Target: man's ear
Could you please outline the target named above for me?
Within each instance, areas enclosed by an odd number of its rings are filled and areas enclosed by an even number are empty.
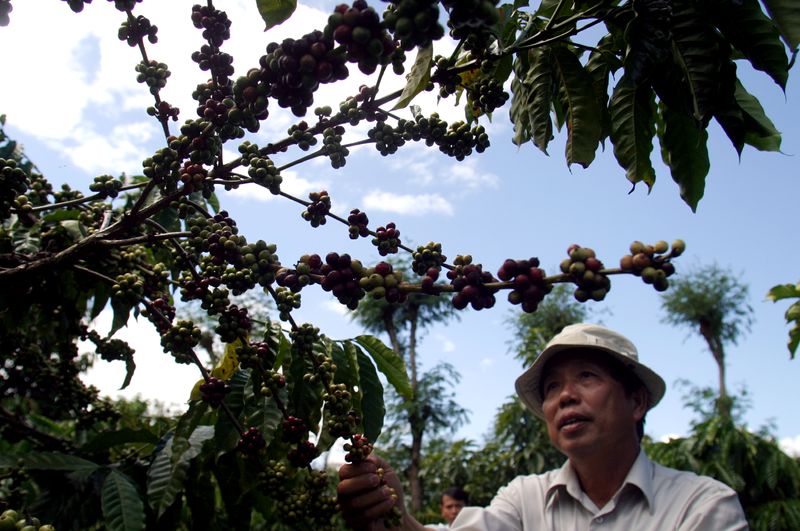
[[[644,386],[641,386],[632,393],[631,397],[633,401],[634,407],[633,413],[636,421],[637,422],[643,418],[647,411],[649,402],[649,394]]]

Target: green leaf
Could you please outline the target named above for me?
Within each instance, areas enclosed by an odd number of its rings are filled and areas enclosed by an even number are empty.
[[[717,104],[719,77],[723,58],[714,29],[696,9],[695,3],[689,0],[680,0],[673,3],[673,25],[672,30],[674,55],[685,76],[691,97],[694,117],[705,124],[711,117]]]
[[[266,25],[264,30],[266,31],[277,25],[278,25],[289,19],[294,12],[297,6],[297,0],[256,0],[256,4],[259,12]]]
[[[106,477],[102,487],[101,496],[101,506],[106,528],[110,531],[137,531],[145,529],[145,520],[144,505],[134,483],[128,476],[116,470],[112,470]]]
[[[533,50],[530,55],[531,61],[529,70],[523,81],[527,86],[529,95],[526,102],[529,121],[529,126],[533,143],[546,154],[549,141],[553,139],[553,128],[550,114],[555,82],[553,64],[553,50],[547,47]]]
[[[355,338],[355,342],[365,349],[371,356],[380,372],[385,375],[388,381],[403,398],[410,399],[412,396],[412,391],[404,363],[401,357],[396,354],[393,350],[384,344],[376,337],[369,335],[362,335]],[[359,361],[359,366],[363,371],[363,366]]]
[[[660,119],[658,123],[658,133],[663,161],[670,169],[673,180],[679,185],[681,198],[695,211],[698,203],[704,193],[705,179],[710,167],[707,146],[708,133],[698,122],[691,118],[673,110],[662,103],[660,107]]]
[[[111,329],[107,336],[108,338],[112,337],[115,333],[126,325],[130,316],[131,306],[117,299],[112,298],[113,320]]]
[[[210,426],[200,426],[194,431],[189,439],[189,448],[182,454],[178,460],[173,462],[172,444],[174,439],[170,439],[163,448],[156,456],[147,473],[147,497],[149,505],[159,517],[172,505],[177,497],[184,489],[185,480],[191,461],[200,454],[203,444],[214,436],[214,428]]]
[[[66,220],[60,221],[60,225],[64,228],[67,233],[72,239],[74,241],[79,241],[86,237],[86,230],[82,223],[77,220],[68,219]]]
[[[189,439],[203,418],[210,408],[209,404],[205,402],[190,403],[188,410],[179,418],[175,428],[174,436],[171,441],[172,447],[172,454],[177,461],[190,446]]]
[[[111,290],[104,280],[100,282],[96,283],[94,287],[93,298],[94,299],[90,316],[91,321],[94,319],[100,314],[107,304],[111,294]]]
[[[157,444],[160,439],[153,433],[146,429],[136,429],[124,428],[124,429],[100,433],[80,448],[85,452],[94,452],[106,450],[113,447],[125,444],[134,443]]]
[[[235,448],[240,438],[240,433],[235,423],[225,414],[219,414],[215,426],[214,438],[218,455],[231,450]],[[235,417],[239,417],[244,409],[245,403],[245,389],[250,377],[250,370],[239,370],[230,379],[229,384],[231,389],[224,401]]]
[[[763,108],[757,98],[749,93],[737,79],[735,91],[735,98],[743,114],[746,127],[744,137],[744,142],[762,151],[780,151],[781,139],[781,134],[775,127],[773,123],[766,115]]]
[[[650,190],[654,184],[656,177],[650,158],[655,134],[655,101],[654,94],[648,85],[640,85],[637,89],[627,76],[623,76],[614,89],[609,106],[611,125],[611,138],[616,159],[626,172],[626,176],[631,183],[645,182]]]
[[[129,386],[132,380],[135,370],[136,366],[133,356],[131,356],[125,359],[126,367],[126,375],[124,381],[119,389],[122,390]]]
[[[28,452],[27,454],[14,456],[10,455],[0,455],[0,468],[16,468],[20,466],[20,461],[23,468],[34,470],[51,470],[71,472],[81,472],[90,473],[101,467],[98,464],[78,457],[57,452]]]
[[[788,74],[788,58],[777,27],[763,12],[757,0],[727,0],[710,11],[716,23],[725,38],[749,60],[753,67],[768,74],[781,88],[785,90]]]
[[[777,25],[783,38],[791,49],[797,49],[800,44],[800,10],[798,6],[797,0],[763,0],[768,13]]]
[[[359,387],[363,393],[362,408],[362,414],[364,434],[370,441],[376,441],[382,431],[385,412],[384,397],[384,390],[377,373],[369,357],[365,355],[361,350],[357,354],[360,378]]]
[[[289,386],[290,406],[292,414],[306,421],[308,426],[316,426],[321,418],[322,396],[322,385],[318,382],[312,382],[305,380],[304,375],[311,372],[313,366],[311,360],[299,355],[296,351],[292,350],[292,355],[287,382]],[[315,343],[313,356],[320,347],[318,343]]]
[[[575,54],[571,51],[564,47],[555,47],[553,51],[553,66],[561,100],[566,110],[565,122],[567,127],[567,140],[565,152],[568,165],[579,164],[586,169],[593,160],[602,134],[600,109],[592,85],[592,79]]]
[[[77,209],[73,209],[71,210],[62,210],[50,213],[46,215],[41,219],[47,223],[53,223],[60,222],[66,220],[80,220],[81,211]]]
[[[786,284],[773,286],[769,291],[766,297],[774,302],[788,298],[800,298],[800,283],[795,285],[791,284]]]
[[[433,61],[433,47],[430,43],[428,46],[418,49],[417,56],[414,64],[411,69],[407,79],[407,83],[403,90],[399,99],[393,108],[393,110],[404,108],[409,104],[418,93],[425,89],[430,79],[430,74]]]

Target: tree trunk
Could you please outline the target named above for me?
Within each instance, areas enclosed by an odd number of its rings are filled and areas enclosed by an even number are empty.
[[[718,365],[719,395],[717,401],[717,408],[720,415],[727,420],[731,420],[731,400],[727,393],[726,378],[725,355],[721,339],[714,334],[706,320],[700,320],[700,332],[706,341],[714,359]]]
[[[422,484],[419,476],[421,463],[422,443],[425,426],[425,418],[420,414],[421,404],[417,403],[413,413],[409,418],[412,436],[411,455],[410,466],[408,475],[411,493],[411,508],[415,513],[422,509]],[[419,314],[417,305],[408,304],[409,335],[408,359],[412,392],[412,400],[416,403],[418,399],[418,386],[416,360],[416,334]]]

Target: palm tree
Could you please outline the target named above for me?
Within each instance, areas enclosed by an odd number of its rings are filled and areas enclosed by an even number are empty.
[[[719,393],[717,404],[720,415],[729,419],[731,415],[731,402],[727,391],[725,373],[725,345],[737,343],[742,334],[749,331],[753,320],[753,308],[747,303],[749,287],[740,282],[734,274],[715,265],[710,265],[690,271],[685,277],[671,281],[671,289],[662,295],[662,308],[667,312],[663,320],[671,325],[688,327],[691,332],[697,333],[705,340],[718,367]]]

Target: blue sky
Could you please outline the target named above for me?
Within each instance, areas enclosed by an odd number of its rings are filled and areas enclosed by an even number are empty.
[[[565,166],[562,135],[557,135],[547,157],[531,145],[513,147],[506,109],[498,110],[494,123],[484,122],[492,138],[492,148],[461,163],[415,143],[384,159],[371,146],[354,149],[344,169],[334,171],[326,161],[313,161],[286,171],[284,190],[299,196],[326,188],[332,196],[334,211],[341,215],[356,207],[368,212],[372,228],[394,221],[407,245],[441,242],[447,257],[468,253],[494,273],[505,258],[539,257],[545,269],[554,273],[571,243],[592,247],[607,264],[615,264],[633,240],[685,239],[688,252],[676,262],[679,271],[712,263],[728,268],[749,286],[756,319],[751,332],[728,351],[728,383],[733,392],[745,385],[753,402],[746,419],[753,429],[772,422],[776,435],[800,449],[800,418],[795,411],[792,391],[800,380],[800,360],[790,361],[783,313],[788,305],[764,300],[771,285],[800,281],[797,210],[800,134],[795,67],[785,94],[765,76],[741,65],[738,71],[747,89],[758,97],[783,135],[782,153],[761,153],[747,147],[740,159],[718,126],[710,127],[711,168],[704,197],[695,214],[679,199],[677,188],[654,150],[658,181],[650,194],[643,185],[632,191],[609,148],[587,169]],[[95,2],[76,16],[61,2],[31,0],[15,3],[10,26],[0,29],[0,48],[21,53],[4,55],[4,72],[15,72],[0,84],[0,113],[7,114],[7,129],[52,182],[86,190],[96,174],[140,173],[140,161],[159,147],[160,127],[143,109],[153,101],[145,88],[134,81],[138,52],[115,37],[122,17],[108,2]],[[668,393],[660,405],[649,414],[647,432],[654,437],[686,433],[691,417],[673,383],[680,377],[700,386],[716,386],[716,366],[701,340],[663,323],[658,293],[634,277],[616,277],[607,301],[589,306],[604,323],[628,335],[639,347],[641,358],[668,381]],[[462,311],[460,320],[428,329],[421,346],[423,369],[443,360],[454,364],[463,376],[455,391],[460,402],[472,412],[472,423],[457,434],[478,439],[485,433],[498,406],[513,392],[513,381],[522,369],[508,350],[512,309],[503,302],[489,312]],[[349,241],[345,227],[333,222],[314,230],[300,218],[299,206],[250,187],[235,193],[220,193],[223,206],[232,212],[248,238],[276,242],[283,263],[293,263],[303,253],[348,252],[371,264],[381,259],[367,240]],[[182,110],[181,121],[194,115],[190,91],[206,77],[187,57],[203,43],[188,19],[193,1],[141,3],[136,9],[159,27],[159,43],[147,47],[151,58],[168,63],[172,74],[162,96]],[[231,40],[223,48],[233,55],[237,76],[256,63],[268,42],[299,36],[323,24],[334,2],[302,4],[291,21],[264,34],[253,0],[220,2],[233,21]],[[133,324],[125,332],[137,348],[139,369],[128,392],[182,403],[198,375],[189,367],[175,368],[159,347],[154,332]],[[297,320],[312,321],[331,337],[344,338],[362,333],[322,290],[307,290]],[[254,140],[262,145],[285,133],[293,118],[272,105],[270,117]],[[86,378],[111,395],[123,380],[123,367],[105,363]],[[367,79],[353,74],[347,86],[323,86],[314,103],[335,105]],[[428,94],[417,103],[451,121],[462,117],[449,99],[438,105]],[[449,53],[453,43],[437,43],[436,53]],[[388,80],[386,90],[403,85],[401,79]],[[362,138],[366,128],[359,128],[350,138]]]

